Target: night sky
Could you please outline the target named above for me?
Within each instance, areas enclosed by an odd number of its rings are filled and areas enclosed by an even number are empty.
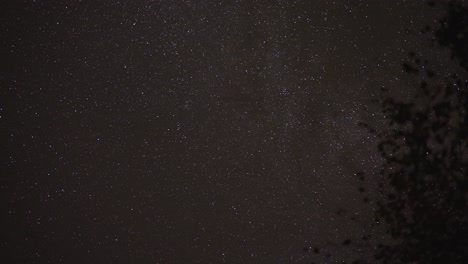
[[[402,72],[401,65],[411,50],[430,52],[429,37],[419,33],[424,24],[436,24],[443,11],[428,7],[422,0],[394,1],[385,0],[255,1],[66,1],[27,0],[1,2],[0,125],[1,140],[0,211],[1,216],[0,251],[5,263],[308,263],[336,263],[335,256],[368,255],[369,249],[347,251],[339,247],[342,239],[359,237],[367,231],[379,236],[380,232],[369,227],[376,205],[362,203],[354,174],[361,171],[371,174],[378,170],[381,161],[376,147],[377,139],[357,124],[362,121],[378,126],[384,122],[378,106],[370,101],[381,96],[380,87],[385,86],[395,95],[405,97],[412,93],[412,79]],[[313,254],[316,246],[333,255],[329,257]],[[341,216],[337,211],[357,217],[359,224]]]

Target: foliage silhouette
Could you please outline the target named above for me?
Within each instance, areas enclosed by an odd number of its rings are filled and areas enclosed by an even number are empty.
[[[429,70],[427,60],[421,65],[421,59],[416,57],[416,53],[409,53],[413,62],[403,62],[403,69],[406,73],[416,75],[421,79],[419,88],[413,100],[409,102],[397,101],[391,98],[384,99],[382,103],[383,112],[388,121],[386,130],[378,134],[380,142],[377,148],[384,160],[383,168],[380,172],[382,181],[380,185],[381,198],[378,202],[377,218],[384,220],[388,227],[388,232],[397,243],[380,246],[375,257],[383,263],[466,263],[468,250],[467,188],[468,152],[467,94],[468,82],[455,74],[451,76],[438,76],[433,70]],[[456,60],[465,69],[464,78],[468,77],[468,44],[467,40],[468,28],[468,10],[460,4],[450,3],[448,7],[448,15],[440,21],[441,27],[434,33],[439,45],[448,47],[452,53],[452,59]]]
[[[450,48],[452,59],[462,67],[461,74],[450,74],[438,73],[430,68],[429,61],[418,57],[416,52],[409,52],[409,61],[402,63],[403,71],[421,81],[412,101],[398,101],[386,95],[380,103],[387,122],[384,128],[374,128],[366,124],[360,124],[379,138],[378,150],[383,159],[383,166],[379,173],[379,194],[377,199],[376,224],[383,222],[393,240],[392,243],[379,242],[372,262],[383,263],[468,263],[468,186],[467,181],[468,169],[468,10],[462,4],[450,2],[447,6],[447,16],[440,21],[440,28],[433,32],[437,44],[442,48]],[[361,184],[357,190],[363,197],[363,202],[370,202],[364,186],[366,179],[364,173],[358,173],[357,177]],[[347,246],[355,244],[349,239],[345,239],[340,245]],[[366,235],[361,239],[366,243],[372,235]],[[436,6],[436,2],[431,1],[427,4],[432,7]],[[431,32],[430,26],[426,26],[423,32]],[[356,259],[353,263],[365,263]]]

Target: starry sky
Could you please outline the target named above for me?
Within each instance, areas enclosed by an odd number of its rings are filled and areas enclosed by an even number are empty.
[[[421,0],[221,1],[167,1],[147,0],[125,1],[65,1],[29,0],[1,2],[0,130],[3,147],[0,184],[1,254],[13,263],[215,263],[335,263],[333,257],[323,258],[306,249],[319,246],[334,256],[342,250],[331,242],[375,231],[368,228],[375,205],[362,203],[354,174],[361,171],[371,174],[377,170],[381,161],[376,148],[376,139],[356,123],[367,122],[377,126],[383,122],[379,107],[370,101],[381,96],[380,87],[389,87],[395,95],[406,97],[412,92],[411,79],[401,72],[401,64],[410,50],[429,50],[427,38],[418,33],[423,24],[436,24],[441,10],[428,8]],[[360,225],[336,214],[338,208],[359,220]],[[354,254],[366,254],[365,250],[354,250]]]

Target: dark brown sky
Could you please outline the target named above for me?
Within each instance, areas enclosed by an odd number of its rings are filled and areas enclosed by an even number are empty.
[[[410,50],[425,51],[429,39],[417,33],[426,24],[435,24],[440,12],[427,6],[421,1],[344,1],[41,1],[37,0],[2,8],[2,19],[1,130],[3,143],[0,211],[4,223],[0,247],[3,255],[15,263],[128,263],[309,263],[316,257],[302,248],[359,236],[371,220],[373,205],[362,206],[353,174],[361,170],[371,174],[379,165],[375,141],[357,122],[382,123],[382,117],[370,100],[378,98],[381,86],[390,87],[395,94],[405,96],[411,93],[410,80],[401,73],[401,64]],[[359,219],[359,225],[335,214],[340,207]],[[335,255],[337,248],[332,245],[324,247]]]

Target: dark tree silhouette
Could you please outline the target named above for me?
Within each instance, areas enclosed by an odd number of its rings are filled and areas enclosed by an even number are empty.
[[[459,3],[455,2],[450,2],[448,5],[448,14],[445,18],[440,21],[441,27],[435,34],[439,44],[443,46],[449,47],[452,53],[452,58],[458,60],[461,67],[468,71],[468,16],[467,9]]]
[[[411,61],[403,63],[404,72],[418,76],[421,80],[419,88],[413,100],[409,102],[402,102],[389,98],[382,101],[383,112],[388,121],[386,130],[377,133],[380,140],[378,147],[384,161],[381,176],[380,191],[382,195],[378,202],[377,218],[384,220],[395,243],[380,246],[375,258],[385,263],[467,263],[468,245],[467,191],[468,153],[468,106],[468,66],[468,10],[460,4],[450,3],[448,7],[448,15],[440,21],[442,26],[435,32],[436,41],[442,46],[448,47],[452,53],[452,59],[457,61],[465,70],[464,75],[439,76],[430,66],[427,61],[416,57],[415,53],[410,53]]]
[[[409,61],[402,63],[403,71],[407,74],[415,76],[420,82],[414,98],[409,101],[398,101],[387,95],[379,102],[387,121],[384,127],[374,128],[366,124],[361,124],[379,138],[378,149],[384,160],[379,179],[379,194],[373,202],[377,203],[376,223],[382,222],[388,233],[393,239],[391,243],[380,242],[376,248],[375,259],[371,262],[396,264],[404,263],[468,263],[468,126],[468,10],[461,4],[451,1],[447,6],[447,16],[440,21],[440,27],[434,31],[427,25],[423,31],[433,33],[435,42],[441,49],[450,49],[453,60],[461,66],[460,73],[454,74],[439,73],[432,69],[429,60],[419,58],[416,52],[409,52]],[[365,188],[361,185],[357,191],[362,194],[364,203],[370,202]],[[354,245],[354,241],[347,239],[342,242],[341,246]],[[365,174],[357,173],[358,178],[361,183],[365,182]],[[438,6],[434,1],[428,1],[429,7]],[[371,235],[366,235],[364,240],[368,241]],[[357,260],[352,263],[364,263]]]

